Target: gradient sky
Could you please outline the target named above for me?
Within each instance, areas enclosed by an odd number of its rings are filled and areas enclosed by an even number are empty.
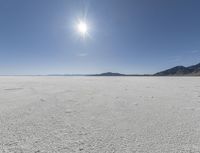
[[[154,73],[161,70],[178,65],[182,65],[186,66],[198,63],[200,62],[200,0],[0,0],[0,74],[59,74],[69,74],[73,73],[80,74],[108,72],[107,71],[126,73]],[[89,26],[89,36],[83,40],[75,28],[77,20],[85,17]]]

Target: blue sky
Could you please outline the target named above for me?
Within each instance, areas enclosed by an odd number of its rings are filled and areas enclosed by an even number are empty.
[[[81,74],[106,72],[108,71],[126,73],[154,73],[161,70],[178,65],[192,65],[200,62],[200,8],[200,0],[0,0],[0,74],[59,74],[67,74],[76,73]],[[83,39],[76,29],[77,19],[86,18],[89,27],[88,36]]]

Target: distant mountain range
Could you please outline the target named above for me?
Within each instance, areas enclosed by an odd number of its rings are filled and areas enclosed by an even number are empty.
[[[107,72],[105,73],[97,74],[85,75],[88,76],[151,76],[153,75],[145,74],[127,74],[115,73],[111,72]]]
[[[47,76],[151,76],[153,75],[147,74],[125,74],[117,73],[109,72],[105,72],[107,73],[93,74],[50,74]]]
[[[141,75],[133,74],[128,74],[114,73],[110,72],[98,74],[90,75],[87,76],[200,76],[200,63],[198,64],[187,67],[181,66],[177,66],[160,72],[153,74],[154,75],[148,74]]]
[[[92,74],[88,76],[127,76],[125,74],[117,73],[109,72],[105,72],[107,73],[96,74]]]
[[[109,72],[98,74],[51,74],[47,76],[200,76],[200,63],[198,64],[187,67],[181,66],[177,66],[160,72],[153,74],[125,74]]]
[[[182,66],[178,66],[162,71],[155,74],[153,75],[156,76],[200,76],[200,63],[198,64],[187,67]]]

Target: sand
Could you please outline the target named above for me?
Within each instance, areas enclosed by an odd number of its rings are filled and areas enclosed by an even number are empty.
[[[196,77],[43,77],[33,77],[29,76],[25,77],[14,76],[6,77],[0,77],[0,153],[93,153],[200,153],[200,78]]]

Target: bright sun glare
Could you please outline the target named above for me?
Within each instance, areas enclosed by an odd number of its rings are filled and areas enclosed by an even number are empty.
[[[80,21],[77,26],[77,28],[78,32],[82,34],[84,36],[87,34],[88,28],[87,24],[85,22],[81,21]]]

